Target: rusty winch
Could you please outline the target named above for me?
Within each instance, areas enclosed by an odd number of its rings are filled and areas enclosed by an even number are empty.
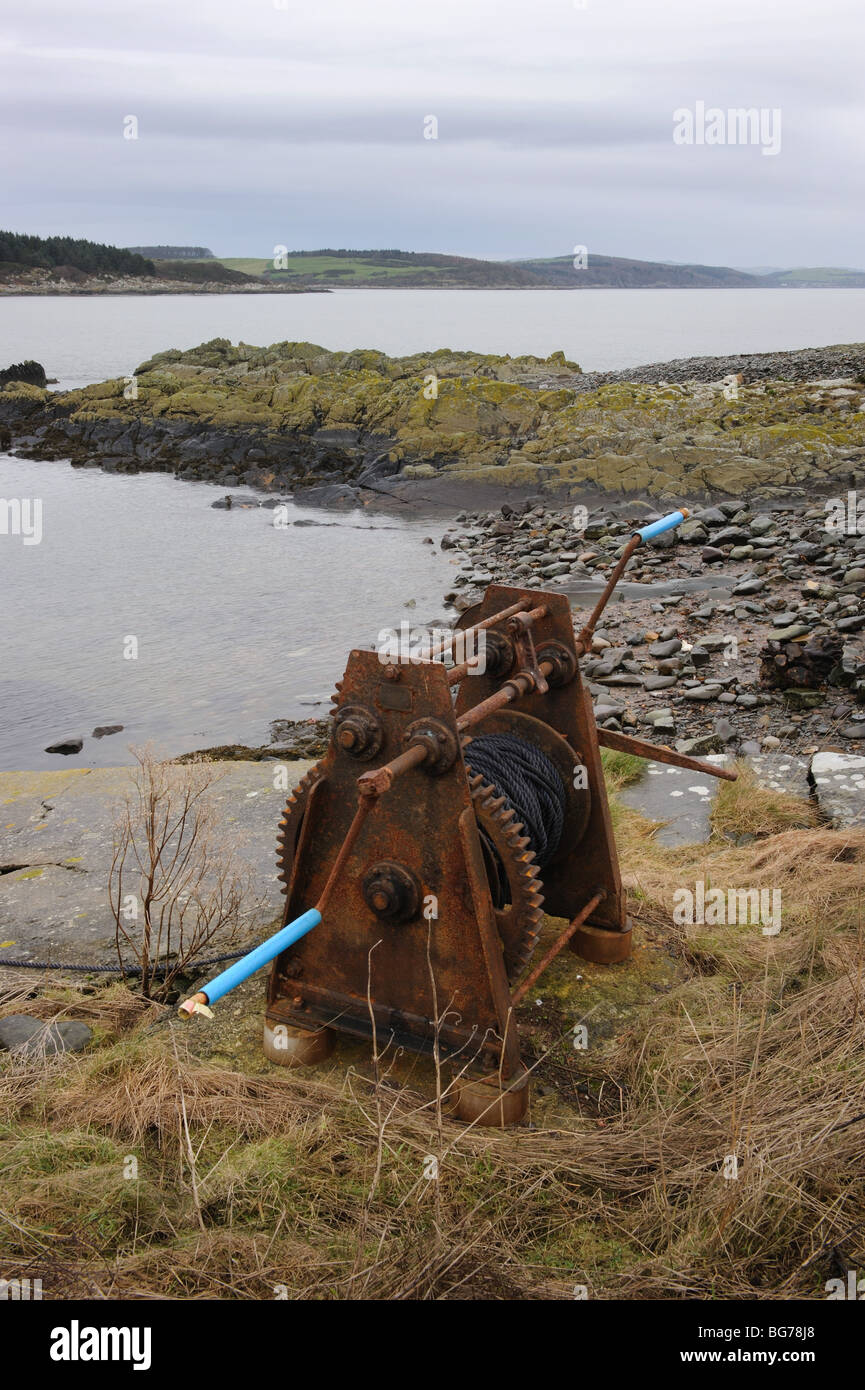
[[[379,651],[353,650],[333,701],[331,746],[290,797],[278,833],[278,863],[285,894],[284,928],[180,1007],[187,1015],[208,1005],[269,960],[264,1052],[276,1063],[312,1064],[331,1054],[337,1032],[458,1060],[461,1080],[454,1086],[454,1111],[459,1118],[486,1124],[516,1123],[526,1113],[529,1077],[521,1062],[516,1008],[552,960],[566,947],[589,961],[612,966],[631,954],[631,926],[619,868],[601,762],[602,745],[722,777],[735,776],[720,768],[597,726],[578,662],[591,648],[593,630],[631,555],[641,541],[682,521],[681,512],[634,533],[585,626],[576,634],[567,595],[493,584],[444,641],[405,661]],[[539,961],[535,957],[543,910],[568,923]]]

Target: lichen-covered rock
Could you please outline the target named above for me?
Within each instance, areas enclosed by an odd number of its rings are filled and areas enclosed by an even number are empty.
[[[55,395],[15,382],[0,390],[0,425],[32,456],[70,456],[74,464],[104,457],[116,472],[156,467],[225,484],[233,477],[276,492],[295,482],[365,481],[401,469],[406,478],[428,478],[431,471],[513,487],[528,485],[565,497],[586,487],[667,498],[714,495],[776,497],[856,485],[865,464],[865,386],[856,378],[846,379],[839,399],[835,381],[759,380],[737,384],[734,399],[722,381],[608,381],[594,386],[559,352],[548,358],[487,355],[443,349],[395,359],[373,349],[333,353],[312,343],[283,342],[261,348],[217,338],[188,351],[169,349],[144,362],[134,375]]]

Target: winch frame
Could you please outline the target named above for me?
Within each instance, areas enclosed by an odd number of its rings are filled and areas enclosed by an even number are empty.
[[[507,1124],[525,1115],[528,1091],[515,1020],[516,1007],[565,946],[592,961],[612,965],[631,954],[631,936],[601,762],[602,745],[733,781],[736,773],[596,725],[588,692],[580,677],[579,658],[591,650],[596,625],[636,547],[683,522],[682,509],[643,527],[628,540],[585,624],[575,636],[566,595],[493,584],[440,645],[396,662],[376,652],[353,650],[334,702],[332,737],[325,758],[298,786],[282,820],[280,853],[286,900],[282,928],[178,1006],[182,1017],[211,1013],[209,1006],[267,962],[271,962],[264,1049],[272,1060],[290,1064],[319,1061],[328,1055],[336,1031],[460,1060],[462,1071],[479,1063],[487,1074],[458,1088],[457,1114],[478,1123]],[[560,843],[543,868],[547,911],[570,919],[535,967],[512,983],[535,943],[541,901],[533,848],[503,794],[471,771],[471,738],[504,731],[536,745],[558,769],[567,797]],[[470,634],[487,639],[487,647],[447,668],[438,659]],[[493,899],[492,881],[498,898],[508,888],[514,917],[503,916],[508,904]]]
[[[581,681],[570,606],[565,595],[493,585],[471,617],[484,633],[495,631],[497,659],[485,670],[471,659],[450,671],[439,661],[383,662],[376,652],[353,650],[337,695],[329,750],[315,771],[286,886],[285,923],[321,896],[332,862],[352,823],[358,791],[406,757],[406,751],[425,745],[427,755],[374,791],[374,806],[344,864],[340,884],[321,925],[275,959],[268,987],[267,1025],[315,1031],[326,1027],[361,1038],[391,1038],[400,1047],[474,1060],[511,1078],[519,1068],[519,1044],[513,1008],[466,768],[471,761],[471,735],[510,728],[555,756],[568,793],[565,833],[542,878],[546,910],[571,920],[596,898],[594,910],[569,941],[571,948],[602,960],[621,960],[630,952],[630,933],[590,699]],[[396,919],[377,910],[369,895],[370,882],[380,887],[380,908],[388,898],[384,865],[399,866],[416,881],[412,907]],[[532,672],[532,689],[495,710],[479,709],[502,689],[501,676],[519,676]]]

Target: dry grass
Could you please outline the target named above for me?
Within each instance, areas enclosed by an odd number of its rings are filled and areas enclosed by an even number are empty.
[[[712,828],[716,835],[729,837],[752,836],[759,838],[777,834],[787,829],[812,827],[818,825],[818,810],[815,802],[788,793],[780,792],[761,786],[752,767],[745,763],[737,763],[737,782],[720,782],[718,795],[712,814]]]
[[[346,1073],[340,1083],[292,1073],[254,1075],[213,1066],[188,1052],[190,1033],[168,1016],[123,1009],[116,989],[81,998],[92,1020],[105,1007],[104,1041],[89,1054],[37,1062],[5,1060],[0,1072],[0,1273],[42,1275],[46,1296],[443,1299],[571,1298],[575,1284],[586,1284],[592,1298],[822,1298],[825,1279],[865,1263],[865,990],[865,831],[785,829],[753,843],[661,850],[641,817],[624,810],[619,817],[620,852],[635,882],[634,918],[684,961],[683,982],[645,1008],[586,1067],[616,1078],[615,1099],[596,1119],[578,1117],[555,1129],[490,1132],[437,1120],[430,1098]],[[698,877],[725,885],[781,887],[784,929],[775,938],[748,927],[673,927],[670,910],[673,889]],[[429,1154],[439,1158],[438,1182],[423,1177]],[[138,1158],[138,1180],[121,1176],[129,1155]],[[723,1176],[729,1155],[739,1163],[735,1181]]]

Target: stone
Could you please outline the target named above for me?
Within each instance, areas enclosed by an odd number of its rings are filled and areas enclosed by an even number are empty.
[[[720,751],[720,741],[715,733],[711,733],[690,738],[678,740],[676,744],[677,751],[691,757],[698,757]]]
[[[737,736],[737,731],[727,718],[723,717],[715,721],[714,732],[724,745],[734,740]]]
[[[741,745],[740,753],[749,758],[749,762],[759,786],[775,791],[794,795],[805,801],[809,800],[811,792],[808,776],[809,770],[809,759],[794,755],[774,752],[761,753],[756,745],[749,742]]]
[[[695,702],[708,702],[716,699],[721,692],[722,688],[720,685],[702,685],[683,691],[683,699]]]
[[[11,1051],[15,1050],[29,1056],[50,1055],[67,1051],[81,1052],[92,1040],[92,1030],[83,1021],[66,1019],[55,1021],[48,1021],[21,1014],[12,1014],[0,1020],[0,1047]]]
[[[791,709],[800,710],[819,708],[824,702],[825,697],[820,691],[791,687],[783,692],[785,702]]]
[[[600,701],[595,704],[594,709],[595,718],[599,723],[609,718],[618,718],[624,711],[624,707],[618,704],[606,703]]]
[[[666,658],[671,656],[680,651],[682,647],[682,642],[677,637],[670,640],[654,643],[648,649],[649,655],[655,658]]]
[[[647,711],[643,716],[643,722],[647,724],[652,725],[665,718],[671,718],[673,714],[672,707],[658,707]]]
[[[83,745],[83,737],[63,739],[46,747],[44,751],[50,754],[57,754],[67,756],[78,754],[82,751]]]
[[[120,724],[97,726],[92,732],[91,738],[99,739],[116,734],[123,731],[124,726]]]
[[[751,538],[750,530],[740,526],[729,526],[713,534],[712,541],[715,546],[734,545],[743,545],[748,543]]]
[[[865,756],[824,751],[812,756],[809,772],[809,779],[814,789],[820,808],[838,829],[865,824]]]

